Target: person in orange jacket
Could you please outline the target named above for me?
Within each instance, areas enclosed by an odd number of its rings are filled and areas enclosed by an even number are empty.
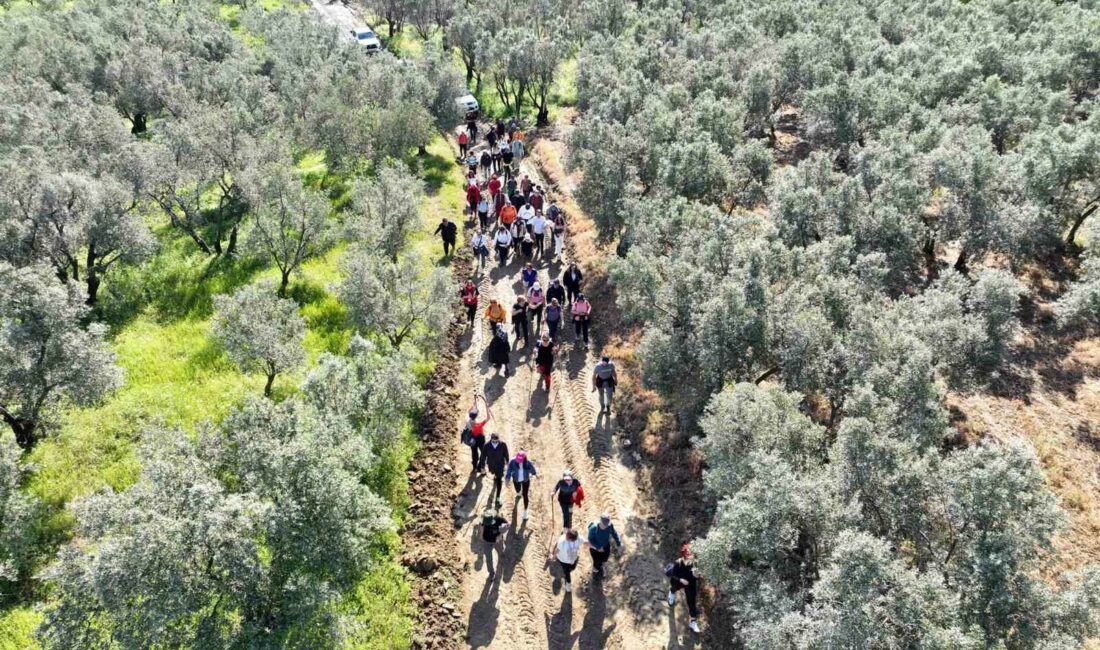
[[[485,316],[491,323],[504,325],[507,321],[507,312],[503,306],[499,301],[491,298],[490,303],[485,312]]]

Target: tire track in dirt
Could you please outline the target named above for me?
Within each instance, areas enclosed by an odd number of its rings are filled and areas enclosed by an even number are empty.
[[[488,584],[474,527],[492,489],[492,478],[457,477],[456,534],[466,562],[463,609],[468,617],[467,646],[473,648],[621,648],[625,650],[667,647],[667,633],[661,637],[659,600],[664,594],[654,590],[653,574],[661,586],[660,564],[646,530],[631,517],[638,497],[633,472],[617,460],[614,418],[600,414],[589,384],[591,367],[599,354],[567,342],[559,348],[549,393],[542,387],[533,363],[534,346],[512,350],[514,375],[498,378],[484,355],[490,332],[482,314],[490,298],[497,298],[508,311],[523,286],[519,281],[520,262],[515,259],[502,269],[494,263],[479,278],[480,301],[477,322],[464,349],[456,427],[465,419],[465,408],[475,393],[483,393],[493,409],[494,421],[486,431],[499,433],[513,454],[522,448],[537,465],[540,476],[531,485],[530,521],[521,521],[522,502],[508,506],[513,493],[509,485],[504,488],[502,515],[511,521],[498,561],[497,578]],[[550,493],[562,470],[571,468],[586,487],[586,501],[574,513],[574,528],[585,537],[587,525],[604,511],[611,513],[629,550],[607,564],[608,579],[592,580],[590,555],[585,551],[573,576],[573,594],[563,594],[560,570],[545,558],[561,531],[560,512]],[[562,266],[542,260],[536,265],[544,287],[562,272]],[[544,187],[548,187],[530,160],[525,160],[520,171]],[[469,450],[456,441],[454,454],[466,464]],[[558,341],[572,334],[570,321],[565,320]],[[532,344],[539,335],[531,323]]]

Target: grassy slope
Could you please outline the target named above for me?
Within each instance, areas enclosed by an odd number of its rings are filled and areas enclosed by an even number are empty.
[[[212,263],[174,230],[160,231],[162,247],[157,256],[141,267],[107,278],[103,309],[114,325],[111,343],[126,374],[126,385],[98,406],[66,412],[60,434],[41,443],[28,459],[36,469],[28,489],[47,503],[50,512],[41,526],[53,544],[61,543],[71,535],[73,520],[65,506],[73,499],[104,488],[123,489],[135,481],[140,470],[133,453],[138,434],[145,424],[161,423],[191,432],[205,420],[218,421],[247,395],[262,393],[263,377],[243,375],[209,337],[212,297],[250,283],[278,280],[275,268],[245,259],[232,264]],[[358,625],[349,645],[356,648],[403,648],[411,643],[411,605],[402,569],[396,561],[399,539],[391,533],[378,548],[379,563],[344,604],[345,611],[356,614]],[[322,352],[344,353],[351,334],[345,326],[344,309],[330,289],[340,278],[340,259],[345,247],[339,244],[322,255],[307,261],[288,294],[298,302],[308,325],[306,344],[310,365]],[[446,143],[440,137],[430,148],[423,170],[430,194],[423,207],[425,232],[415,235],[411,245],[434,252],[433,263],[442,263],[437,239],[428,236],[440,212],[460,205],[463,197],[454,177]],[[399,526],[406,506],[404,470],[417,445],[410,423],[403,442],[387,462],[386,491]],[[0,613],[0,650],[35,647],[32,634],[41,617],[30,607],[18,607]],[[305,370],[276,380],[276,398],[294,392]],[[429,359],[418,370],[425,377],[431,370]],[[316,160],[306,160],[303,167],[315,166]]]

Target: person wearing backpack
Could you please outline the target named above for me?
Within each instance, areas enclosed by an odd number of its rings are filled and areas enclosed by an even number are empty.
[[[466,310],[468,327],[473,327],[475,321],[477,308],[479,299],[479,291],[475,283],[471,280],[467,280],[460,291],[460,298]]]
[[[599,399],[601,408],[601,412],[606,412],[610,413],[613,394],[617,383],[617,375],[615,367],[608,356],[601,356],[601,360],[595,365],[592,378],[593,386],[593,390],[599,392]]]
[[[536,468],[533,462],[527,458],[526,452],[521,449],[508,464],[505,475],[505,482],[511,482],[516,492],[515,497],[518,501],[522,496],[524,511],[523,520],[528,520],[529,504],[529,491],[531,479],[537,476]]]
[[[507,444],[500,440],[499,434],[493,432],[490,437],[490,441],[485,446],[483,452],[484,463],[493,477],[493,488],[491,495],[490,502],[499,507],[499,502],[501,495],[504,475],[509,459],[509,452]]]
[[[580,482],[574,478],[569,470],[562,473],[562,477],[555,485],[552,495],[556,497],[562,512],[563,520],[563,528],[568,529],[572,528],[572,514],[575,505],[579,505],[583,498],[583,489]]]
[[[674,606],[677,600],[676,592],[683,590],[686,596],[689,612],[689,627],[696,634],[701,633],[697,622],[698,614],[697,598],[698,590],[698,573],[694,564],[694,557],[687,542],[680,548],[680,557],[666,566],[664,571],[670,580],[670,587],[667,600],[670,607]]]
[[[605,512],[600,515],[599,521],[590,523],[588,527],[588,541],[590,552],[593,562],[593,577],[598,578],[603,578],[603,566],[610,557],[611,553],[611,546],[612,540],[617,549],[621,550],[622,546],[621,540],[611,521],[610,514]]]
[[[572,314],[575,330],[575,339],[582,338],[585,346],[589,345],[589,322],[591,311],[591,304],[588,302],[583,294],[577,294],[576,299],[572,305]]]
[[[495,576],[495,568],[493,558],[493,553],[497,548],[497,542],[502,531],[508,528],[507,520],[500,516],[496,509],[488,508],[483,511],[481,519],[478,526],[483,544],[485,562],[488,573],[488,580],[492,581]]]
[[[537,369],[543,382],[544,382],[546,391],[549,392],[553,367],[554,357],[554,348],[553,343],[549,334],[543,333],[537,347],[535,359]]]
[[[471,453],[472,471],[484,474],[484,467],[485,463],[482,453],[485,443],[484,431],[487,424],[492,417],[491,411],[486,402],[486,416],[484,420],[476,421],[479,413],[477,406],[477,397],[468,413],[468,418],[461,432],[460,439],[462,443],[470,447]]]

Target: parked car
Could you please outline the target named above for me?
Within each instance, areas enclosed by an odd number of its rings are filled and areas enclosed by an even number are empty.
[[[350,30],[351,34],[357,43],[362,46],[369,53],[381,51],[382,47],[381,42],[374,30],[367,26],[362,26]]]
[[[455,103],[467,113],[471,112],[476,113],[479,111],[479,104],[477,100],[471,92],[467,91],[466,93],[456,98]]]

